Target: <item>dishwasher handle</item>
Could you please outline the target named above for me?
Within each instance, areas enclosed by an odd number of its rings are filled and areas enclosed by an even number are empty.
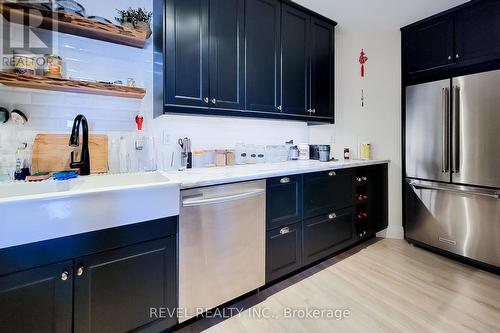
[[[203,199],[186,199],[182,201],[183,207],[191,207],[207,205],[221,204],[222,203],[238,200],[249,198],[265,194],[265,189],[260,189],[237,194],[226,196],[218,197]]]

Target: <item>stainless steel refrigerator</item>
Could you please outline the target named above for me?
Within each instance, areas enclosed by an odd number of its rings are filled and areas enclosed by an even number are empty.
[[[406,167],[405,200],[406,238],[500,268],[500,70],[406,87]]]

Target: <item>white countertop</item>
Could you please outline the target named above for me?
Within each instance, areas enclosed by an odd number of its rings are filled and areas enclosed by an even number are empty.
[[[348,168],[390,163],[390,160],[372,160],[368,161],[364,160],[342,160],[330,162],[321,162],[313,160],[307,160],[305,161],[291,161],[279,163],[271,163],[247,165],[240,165],[224,167],[191,169],[184,171],[173,171],[161,172],[169,179],[180,184],[181,189],[185,189],[245,181],[307,173]]]

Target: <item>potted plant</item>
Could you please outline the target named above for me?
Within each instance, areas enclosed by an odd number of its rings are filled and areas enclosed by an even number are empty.
[[[134,9],[130,7],[126,10],[117,10],[118,16],[114,19],[122,25],[122,26],[140,31],[146,33],[148,39],[152,33],[150,25],[152,17],[152,12],[149,12],[142,8]]]

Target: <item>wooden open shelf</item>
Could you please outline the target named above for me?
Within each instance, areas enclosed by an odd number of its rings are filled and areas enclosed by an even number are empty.
[[[143,99],[146,93],[145,89],[103,83],[51,78],[37,76],[23,75],[5,72],[0,72],[0,84],[3,84],[7,86],[25,88],[77,93],[98,95],[119,97],[139,99]]]
[[[136,30],[112,24],[98,22],[81,16],[36,8],[30,11],[31,6],[17,3],[10,3],[0,0],[0,11],[5,18],[11,22],[43,29],[85,37],[138,48],[144,48],[147,38],[147,34]],[[36,23],[36,26],[31,25]]]

